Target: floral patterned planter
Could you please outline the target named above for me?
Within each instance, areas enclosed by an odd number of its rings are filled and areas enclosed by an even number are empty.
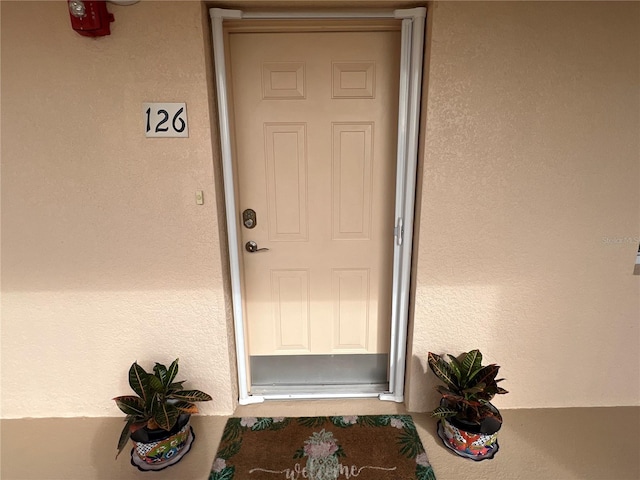
[[[177,463],[188,453],[195,438],[192,427],[190,427],[188,416],[185,421],[180,422],[169,432],[164,432],[165,438],[157,438],[159,435],[152,435],[157,431],[150,431],[152,439],[148,442],[135,440],[132,434],[132,442],[134,446],[131,452],[131,464],[142,471],[154,471],[161,470]]]
[[[455,453],[463,457],[478,461],[493,458],[499,447],[497,440],[498,432],[492,434],[472,433],[453,425],[450,421],[444,419],[438,422],[438,435],[446,446]]]

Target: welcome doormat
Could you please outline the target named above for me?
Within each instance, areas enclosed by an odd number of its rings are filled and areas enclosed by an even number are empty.
[[[331,480],[346,479],[369,480],[436,480],[413,421],[409,415],[377,415],[364,416],[303,417],[299,418],[281,417],[254,417],[230,418],[225,427],[209,480]]]

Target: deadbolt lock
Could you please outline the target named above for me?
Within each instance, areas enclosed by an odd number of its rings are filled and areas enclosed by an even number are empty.
[[[242,212],[243,222],[244,226],[248,229],[254,229],[257,224],[256,216],[256,212],[252,209],[247,209]]]

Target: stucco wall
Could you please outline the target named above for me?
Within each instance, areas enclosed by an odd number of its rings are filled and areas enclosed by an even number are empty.
[[[440,2],[430,12],[429,84],[427,89],[421,167],[414,314],[410,347],[408,405],[414,411],[432,407],[431,377],[423,372],[427,351],[456,353],[479,346],[489,361],[501,364],[510,394],[496,401],[499,407],[637,405],[640,401],[640,286],[632,271],[637,246],[625,239],[640,236],[639,88],[640,6],[636,3]],[[116,17],[111,36],[92,41],[71,31],[65,2],[2,2],[2,13],[2,417],[120,415],[110,398],[127,392],[126,369],[135,359],[146,365],[180,356],[184,379],[213,395],[216,400],[202,406],[203,413],[231,413],[235,400],[235,377],[224,293],[224,264],[219,227],[216,129],[212,127],[210,70],[207,61],[206,12],[198,2],[142,2],[130,7],[108,6]],[[147,101],[186,101],[189,113],[190,139],[147,139],[143,137],[141,103]],[[204,189],[205,205],[196,206],[194,191]]]
[[[439,2],[432,11],[430,66],[426,115],[418,258],[409,404],[415,411],[432,407],[431,376],[422,379],[427,351],[456,353],[480,347],[489,362],[500,364],[510,394],[495,399],[499,407],[548,407],[640,404],[640,281],[631,274],[640,235],[640,68],[640,4],[618,2]]]
[[[207,77],[210,67],[206,65],[207,13],[199,2],[143,2],[129,7],[107,6],[115,16],[111,36],[95,39],[81,37],[71,29],[66,2],[2,2],[2,417],[119,415],[111,398],[129,392],[126,371],[135,359],[146,367],[180,358],[181,377],[215,397],[200,409],[206,414],[233,412],[236,369],[230,362],[228,335],[215,187],[214,165],[218,153],[213,148]],[[187,102],[190,138],[186,139],[145,139],[142,102]],[[195,190],[204,190],[205,205],[195,205]]]

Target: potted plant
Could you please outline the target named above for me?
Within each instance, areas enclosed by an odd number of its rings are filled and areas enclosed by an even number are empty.
[[[152,373],[147,373],[137,362],[133,363],[129,371],[129,385],[137,395],[121,396],[114,398],[117,405],[126,415],[126,423],[119,438],[116,459],[131,437],[134,447],[131,453],[131,464],[142,470],[160,470],[176,463],[188,452],[195,437],[189,423],[190,415],[198,412],[198,408],[193,402],[213,400],[211,396],[199,390],[183,390],[183,381],[174,382],[178,369],[178,358],[168,367],[156,362]]]
[[[442,396],[440,406],[431,412],[432,416],[441,419],[438,423],[438,434],[445,445],[461,456],[475,460],[481,460],[493,457],[498,450],[497,435],[502,423],[502,418],[497,408],[490,402],[495,395],[509,393],[497,384],[505,379],[496,379],[500,366],[494,364],[482,366],[482,353],[477,349],[457,356],[447,355],[448,361],[436,354],[429,352],[428,363],[431,370],[445,385],[436,387]]]

